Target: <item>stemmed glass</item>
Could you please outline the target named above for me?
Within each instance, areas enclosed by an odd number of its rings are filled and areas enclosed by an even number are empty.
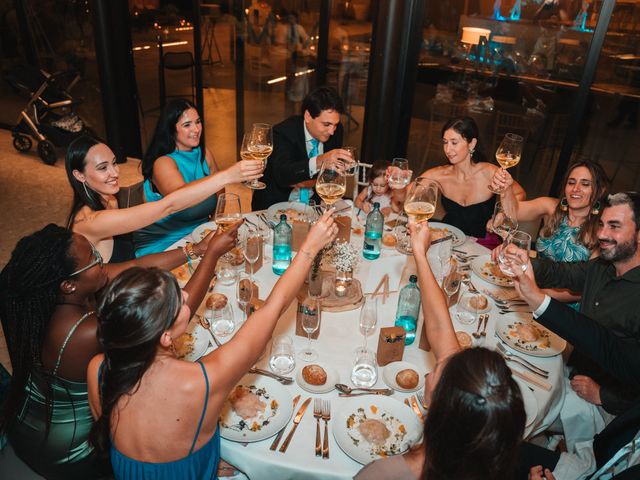
[[[434,214],[436,210],[439,186],[437,182],[428,179],[424,177],[419,177],[410,185],[404,205],[404,209],[410,221],[414,223],[418,223],[429,220]]]
[[[236,223],[242,220],[242,216],[239,196],[232,193],[223,193],[218,196],[214,218],[216,223],[223,233]]]
[[[449,306],[452,297],[459,291],[461,280],[460,274],[458,273],[457,268],[454,267],[455,260],[451,258],[451,272],[444,278],[443,283],[443,289],[447,297],[447,305]]]
[[[356,351],[367,351],[367,340],[369,335],[375,330],[377,322],[377,298],[365,298],[365,301],[361,309],[359,320],[359,327],[363,337],[363,346]]]
[[[317,358],[317,352],[311,348],[311,335],[319,328],[320,320],[320,314],[319,301],[317,300],[311,302],[306,302],[302,306],[301,323],[303,330],[307,333],[308,341],[307,348],[300,353],[300,358],[306,362],[311,362]],[[309,304],[315,305],[315,309],[311,306]]]
[[[411,172],[409,169],[409,163],[407,159],[401,158],[394,158],[391,166],[396,168],[392,168],[388,179],[388,183],[391,188],[396,189],[401,189],[406,187],[410,183],[411,179]]]
[[[260,160],[264,161],[263,168],[266,167],[267,158],[270,156],[273,150],[273,132],[271,124],[261,123],[254,123],[252,129],[249,140],[248,141],[247,150],[251,155],[253,160]],[[246,184],[249,188],[258,190],[266,188],[266,185],[262,182],[254,178],[249,184]],[[241,148],[241,158],[242,156],[242,150]]]
[[[244,257],[250,267],[249,273],[251,282],[254,283],[254,265],[260,257],[262,242],[262,238],[259,232],[251,229],[248,229],[242,241],[242,248]]]
[[[351,155],[352,159],[351,163],[346,161],[348,160],[344,159],[347,164],[345,170],[345,176],[354,176],[356,172],[357,168],[357,147],[353,146],[343,146],[342,149],[348,151]]]
[[[531,236],[526,232],[515,230],[505,239],[503,246],[498,257],[498,264],[501,271],[507,276],[514,277],[515,275],[514,269],[520,268],[524,273],[528,266],[528,258],[531,242]],[[526,252],[526,258],[517,260],[515,259],[508,259],[505,254],[506,250],[508,249],[509,245],[513,245],[518,248]]]
[[[505,240],[510,233],[518,228],[518,224],[514,214],[508,215],[503,208],[502,202],[498,200],[495,205],[494,212],[491,222],[492,228],[491,226],[492,231],[498,235],[504,240]]]
[[[519,135],[511,133],[507,133],[500,144],[496,152],[496,159],[503,169],[508,169],[518,164],[521,158],[523,146],[523,137]],[[489,188],[493,193],[501,193],[501,190],[494,190],[490,185]]]
[[[413,253],[411,244],[410,240],[410,236],[407,227],[408,219],[406,213],[402,212],[397,217],[394,229],[394,234],[397,240],[396,249],[399,252],[406,255],[412,255]]]
[[[317,178],[315,187],[316,191],[325,204],[325,208],[329,208],[336,202],[344,196],[346,189],[346,179],[345,175],[340,173],[330,165],[323,164]]]
[[[249,276],[242,273],[237,283],[236,294],[236,299],[238,303],[243,314],[243,323],[247,318],[247,308],[252,299],[254,291],[253,287],[253,283]]]

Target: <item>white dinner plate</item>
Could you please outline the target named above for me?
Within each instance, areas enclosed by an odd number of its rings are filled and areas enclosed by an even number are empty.
[[[469,303],[471,299],[471,295],[461,295],[461,300],[457,304],[458,308],[461,308],[469,312],[476,314],[486,313],[490,311],[492,307],[492,303],[491,299],[486,296],[487,295],[479,294],[480,295],[487,299],[487,306],[482,309],[474,309]]]
[[[250,419],[243,419],[234,412],[228,400],[224,403],[219,419],[219,423],[221,430],[220,434],[225,439],[238,442],[257,442],[268,438],[274,435],[287,425],[293,414],[293,400],[291,395],[285,387],[276,381],[268,377],[252,374],[247,374],[238,382],[237,386],[241,385],[250,389],[252,393],[256,394],[265,405],[265,410],[260,416]]]
[[[513,279],[504,275],[498,275],[495,273],[499,271],[499,267],[492,262],[490,255],[483,255],[475,258],[471,263],[471,268],[474,273],[484,280],[492,284],[503,287],[513,287],[514,285]]]
[[[366,464],[378,459],[403,453],[420,441],[423,431],[423,425],[410,407],[397,400],[384,396],[375,396],[373,397],[359,397],[351,398],[343,403],[332,421],[332,428],[334,437],[337,443],[346,454],[359,463]],[[360,423],[368,418],[382,421],[391,432],[384,445],[377,446],[365,440],[358,429]]]
[[[537,400],[535,396],[527,384],[522,380],[516,377],[514,377],[515,382],[517,383],[521,391],[522,396],[526,415],[525,432],[525,436],[531,432],[526,432],[533,424],[537,417],[538,409],[538,405]]]
[[[322,385],[313,385],[306,382],[302,375],[303,368],[309,364],[300,365],[296,372],[296,381],[301,388],[311,393],[321,394],[329,392],[335,389],[335,384],[340,382],[338,372],[332,366],[319,362],[312,362],[311,364],[317,365],[324,369],[327,375],[326,382]]]
[[[217,225],[215,221],[210,221],[202,224],[196,227],[192,232],[191,237],[193,242],[199,242],[206,237],[206,235],[212,231],[217,230]]]
[[[526,317],[501,316],[496,325],[496,334],[510,347],[518,352],[537,357],[549,357],[561,354],[564,350],[566,346],[566,341],[554,333],[545,328],[531,318],[531,314],[526,314]],[[518,324],[527,324],[528,322],[538,328],[541,333],[540,339],[534,342],[524,342],[515,335],[515,329]]]
[[[209,341],[210,337],[208,332],[200,325],[197,318],[193,318],[189,323],[184,334],[175,341],[179,346],[176,350],[177,358],[189,361],[194,362],[204,355],[209,345]]]
[[[460,246],[465,243],[466,239],[466,235],[458,228],[454,226],[445,223],[437,222],[433,222],[429,221],[429,226],[431,230],[444,230],[444,234],[451,234],[453,237],[452,242],[452,246],[456,247]]]
[[[302,220],[304,217],[305,209],[309,206],[300,202],[280,202],[270,206],[267,210],[267,218],[277,224],[280,220],[280,214],[286,213],[288,218],[288,223],[298,218],[299,215]]]
[[[396,391],[405,392],[413,392],[421,389],[424,385],[424,374],[426,374],[415,365],[409,362],[403,361],[397,361],[388,364],[383,369],[382,374],[382,378],[385,384]],[[411,389],[404,388],[397,384],[396,377],[399,372],[405,369],[412,369],[418,373],[418,382],[417,386]]]

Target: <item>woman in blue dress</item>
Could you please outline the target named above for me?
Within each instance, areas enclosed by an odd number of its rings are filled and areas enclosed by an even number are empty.
[[[215,160],[210,150],[200,146],[202,127],[200,116],[194,105],[186,99],[172,99],[165,107],[159,119],[151,141],[142,162],[142,171],[144,178],[144,198],[146,203],[157,202],[173,192],[182,189],[190,183],[209,176],[215,173]],[[213,194],[201,202],[188,208],[165,217],[141,229],[134,233],[134,242],[137,256],[162,251],[192,231],[197,226],[207,221],[215,211],[217,195]]]
[[[301,248],[260,309],[253,313],[229,341],[195,363],[177,359],[171,341],[184,333],[191,317],[187,294],[181,291],[174,277],[159,269],[131,269],[119,276],[106,291],[98,308],[100,323],[98,338],[104,352],[93,359],[88,367],[89,400],[96,420],[91,439],[101,452],[109,451],[116,479],[153,478],[157,480],[185,478],[205,480],[215,478],[220,456],[220,438],[218,419],[226,399],[239,380],[255,363],[271,337],[280,316],[289,306],[307,275],[316,254],[337,235],[338,229],[328,211],[314,225]]]

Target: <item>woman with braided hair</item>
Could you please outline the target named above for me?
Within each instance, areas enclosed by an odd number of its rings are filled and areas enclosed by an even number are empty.
[[[13,374],[8,396],[0,417],[0,435],[5,434],[18,457],[39,474],[51,479],[98,478],[109,472],[109,463],[98,460],[88,442],[89,433],[93,423],[88,401],[86,371],[91,358],[102,350],[96,336],[98,322],[95,314],[96,294],[115,276],[133,266],[173,268],[185,262],[185,253],[179,249],[117,264],[104,264],[100,252],[84,237],[51,223],[43,229],[19,241],[8,263],[0,274],[0,315],[13,368]],[[193,310],[200,304],[212,277],[218,257],[230,249],[235,242],[238,226],[204,241],[207,251],[185,289],[190,294],[187,302]]]

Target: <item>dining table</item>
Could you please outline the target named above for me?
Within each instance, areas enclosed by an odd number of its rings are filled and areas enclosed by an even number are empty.
[[[336,389],[323,394],[309,393],[296,382],[284,386],[293,397],[300,394],[301,398],[293,413],[295,414],[303,401],[310,397],[330,400],[332,419],[329,423],[329,459],[315,455],[316,421],[313,415],[313,401],[309,406],[286,453],[269,450],[273,438],[247,443],[228,440],[222,431],[221,457],[242,471],[249,479],[285,479],[294,478],[340,480],[352,478],[363,466],[344,452],[337,443],[333,431],[342,426],[334,424],[335,413],[352,398],[341,397]],[[372,260],[361,258],[353,277],[360,282],[364,295],[370,297],[386,273],[389,279],[388,296],[377,295],[377,324],[374,333],[368,337],[368,348],[376,351],[380,328],[394,326],[400,288],[408,281],[408,276],[416,271],[413,257],[399,252],[394,248],[383,247],[379,258]],[[338,374],[339,382],[354,387],[351,381],[351,373],[356,349],[364,343],[359,327],[360,308],[348,311],[334,312],[322,311],[318,338],[311,342],[319,357],[311,363],[321,363],[333,367]],[[534,395],[533,420],[524,433],[527,438],[546,430],[558,417],[564,396],[564,366],[562,355],[543,357],[528,356],[507,346],[507,351],[523,357],[550,373],[542,382],[547,388],[525,381],[526,388]],[[253,274],[262,300],[266,298],[280,277],[272,272],[272,233],[263,219],[267,211],[244,214],[246,221],[242,228],[255,227],[263,234],[264,239],[262,267]],[[486,336],[478,341],[472,336],[474,344],[494,350],[500,339],[493,335],[498,325],[521,319],[531,319],[531,313],[526,311],[501,313],[492,297],[488,297]],[[273,336],[284,334],[292,337],[296,353],[296,366],[290,376],[295,378],[298,371],[306,365],[297,355],[307,344],[307,337],[296,335],[296,311],[298,303],[295,299],[278,321]],[[432,371],[435,365],[434,354],[420,348],[419,341],[423,320],[420,313],[415,343],[405,346],[402,360],[413,365],[421,376]],[[475,240],[463,236],[453,250],[455,254],[468,258],[478,258],[491,252]],[[496,294],[513,295],[514,288],[499,288],[469,269],[468,275],[472,285],[480,291],[487,290]],[[241,310],[235,305],[236,285],[223,285],[217,281],[212,290],[226,295],[233,304],[235,321],[239,329],[242,322]],[[352,229],[350,242],[358,248],[362,249],[364,220],[352,211]],[[457,318],[455,304],[450,309],[454,330],[472,335],[476,331],[477,324],[461,324]],[[396,400],[400,408],[407,408],[403,402],[418,393],[395,391],[388,398]],[[379,366],[375,388],[388,388],[384,376],[384,367]],[[269,369],[269,345],[255,367]],[[531,378],[531,374],[516,362],[508,362],[509,368]],[[430,264],[437,264],[437,245],[433,245],[428,253]],[[181,247],[187,242],[201,240],[188,235],[169,248]],[[292,419],[286,423],[285,435],[290,432]],[[386,233],[393,233],[388,221],[385,225]],[[207,353],[215,347],[209,345]]]

